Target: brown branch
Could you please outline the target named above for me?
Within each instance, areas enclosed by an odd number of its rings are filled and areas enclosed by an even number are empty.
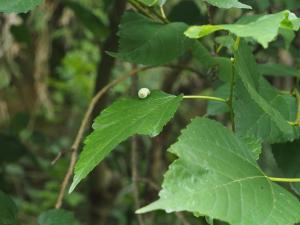
[[[144,71],[153,68],[151,67],[142,67],[144,68],[140,68],[134,69],[127,74],[117,79],[116,79],[108,84],[103,88],[94,96],[89,105],[83,119],[81,123],[81,125],[74,141],[71,148],[71,158],[67,173],[66,174],[62,183],[58,197],[55,206],[55,208],[61,208],[66,189],[68,185],[74,169],[76,163],[79,147],[84,134],[84,132],[90,119],[92,113],[94,109],[98,102],[105,93],[110,89],[116,85],[122,82],[128,78],[137,75],[138,72]]]
[[[139,189],[138,179],[139,175],[138,170],[138,165],[139,157],[137,149],[138,147],[138,142],[139,140],[137,136],[136,135],[132,137],[131,144],[131,171],[133,192],[134,202],[135,208],[136,210],[140,208]],[[136,76],[134,77],[132,77],[132,85],[131,91],[133,95],[137,92],[138,84],[138,77]],[[137,218],[139,225],[145,225],[145,223],[142,215],[138,214],[137,217]]]

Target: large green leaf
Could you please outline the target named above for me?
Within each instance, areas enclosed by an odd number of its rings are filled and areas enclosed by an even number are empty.
[[[256,64],[255,59],[246,43],[242,42],[239,48],[235,53],[236,83],[234,92],[235,92],[234,104],[233,105],[235,116],[236,129],[239,135],[244,136],[252,136],[256,138],[268,141],[272,143],[277,142],[283,142],[288,140],[292,140],[299,136],[299,128],[289,125],[288,121],[296,121],[297,103],[294,97],[288,95],[282,94],[269,84],[259,72]]]
[[[227,8],[225,9],[232,8],[242,8],[251,9],[252,7],[248,5],[242,3],[237,0],[203,0],[205,1],[212,5],[213,5],[220,8]]]
[[[183,211],[194,212],[227,222],[233,225],[293,225],[300,221],[300,204],[297,199],[282,187],[272,182],[266,177],[257,164],[250,148],[229,130],[217,122],[203,118],[197,118],[183,131],[177,143],[170,147],[170,151],[179,157],[170,167],[165,177],[159,200],[139,210],[138,213],[143,213],[158,209],[163,209],[168,212]]]
[[[243,24],[238,23],[236,24],[211,25],[195,26],[191,26],[185,33],[187,37],[194,38],[200,38],[220,30],[227,30],[239,37],[249,37],[254,39],[266,48],[267,48],[269,43],[275,39],[279,32],[279,28],[283,27],[287,29],[298,30],[299,28],[299,19],[292,13],[286,10],[278,13],[266,15],[258,17],[253,21]]]
[[[187,27],[187,25],[183,23],[174,23],[164,24],[153,21],[144,16],[131,11],[129,11],[124,14],[120,27],[119,36],[120,36],[119,53],[113,53],[112,55],[133,63],[148,65],[162,65],[182,55],[191,45],[192,41],[183,34]]]
[[[0,224],[3,225],[16,225],[18,224],[17,219],[17,208],[15,204],[8,195],[4,194],[1,190],[0,193]]]
[[[26,12],[33,9],[34,8],[42,2],[44,0],[1,0],[0,3],[0,12],[10,13],[12,12],[19,13]]]
[[[65,210],[59,209],[52,209],[54,210],[49,210],[41,214],[38,219],[38,224],[41,225],[74,225],[74,222],[75,220],[73,215],[74,214]]]
[[[75,176],[70,191],[72,191],[81,180],[87,176],[89,172],[107,156],[119,143],[136,134],[154,136],[158,135],[165,125],[173,116],[182,99],[182,96],[174,96],[158,91],[154,91],[147,99],[130,99],[126,98],[118,101],[105,110],[96,119],[93,125],[94,131],[85,139],[85,146],[76,165],[75,172]]]

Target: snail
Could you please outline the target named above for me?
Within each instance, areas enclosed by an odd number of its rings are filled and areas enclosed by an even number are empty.
[[[144,99],[148,97],[151,93],[151,91],[147,88],[141,88],[138,92],[138,96],[140,99]]]

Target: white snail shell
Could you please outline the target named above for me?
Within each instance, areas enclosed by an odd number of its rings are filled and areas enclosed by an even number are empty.
[[[148,97],[151,93],[151,91],[147,88],[141,88],[138,92],[138,96],[140,99],[144,99]]]

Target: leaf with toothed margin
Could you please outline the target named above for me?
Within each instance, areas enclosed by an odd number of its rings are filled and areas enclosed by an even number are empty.
[[[145,207],[138,210],[137,213],[143,213],[155,210],[162,209],[168,212],[186,211],[207,216],[227,222],[233,225],[293,225],[300,221],[300,204],[296,197],[291,194],[282,187],[270,181],[261,170],[256,162],[255,157],[248,145],[244,143],[233,133],[218,122],[204,118],[195,118],[182,133],[178,140],[178,142],[171,146],[169,151],[177,155],[178,159],[171,164],[165,176],[161,191],[159,192],[160,199],[153,203]]]
[[[22,13],[27,12],[30,10],[31,10],[41,3],[44,0],[1,0],[0,3],[0,12],[9,13]]]
[[[136,134],[154,136],[158,135],[166,124],[173,116],[177,109],[182,99],[182,96],[176,96],[167,94],[160,91],[153,91],[148,98],[144,99],[132,98],[126,98],[116,102],[102,112],[96,119],[93,124],[94,131],[86,138],[84,148],[76,164],[73,182],[70,188],[71,193],[82,179],[83,179],[109,154],[116,146],[130,137]]]

